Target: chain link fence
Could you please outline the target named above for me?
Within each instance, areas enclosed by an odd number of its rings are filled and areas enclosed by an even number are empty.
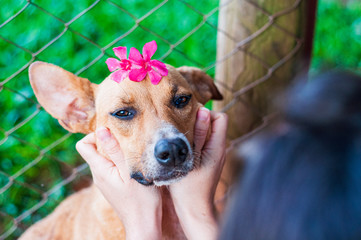
[[[236,0],[223,1],[211,0],[205,4],[201,1],[188,0],[117,1],[113,0],[49,1],[43,0],[9,1],[5,0],[0,11],[0,82],[0,105],[2,112],[0,123],[0,239],[15,239],[33,223],[46,216],[68,195],[90,184],[89,172],[88,168],[75,151],[75,144],[82,136],[78,134],[71,134],[62,129],[58,123],[47,114],[36,101],[28,80],[28,68],[31,63],[38,60],[56,64],[80,76],[98,83],[109,74],[104,61],[109,57],[113,57],[112,48],[116,46],[131,46],[139,48],[146,42],[156,40],[159,46],[155,58],[175,66],[190,65],[201,68],[211,76],[215,75],[215,67],[240,52],[250,57],[264,67],[266,74],[239,89],[218,81],[220,88],[231,93],[233,98],[224,104],[223,111],[227,111],[239,103],[243,94],[272,78],[276,70],[286,63],[299,52],[304,41],[277,23],[277,18],[291,13],[300,6],[301,0],[291,1],[288,7],[275,13],[270,13],[251,0],[247,1],[258,13],[268,19],[263,26],[240,41],[230,33],[218,27],[218,12]],[[246,45],[268,32],[271,27],[284,32],[294,41],[293,47],[276,62],[270,64],[263,56],[258,56],[247,50]],[[216,44],[217,34],[221,34],[233,41],[236,47],[225,56],[216,60]],[[271,115],[261,116],[262,122],[251,132],[232,141],[231,148],[266,126]]]

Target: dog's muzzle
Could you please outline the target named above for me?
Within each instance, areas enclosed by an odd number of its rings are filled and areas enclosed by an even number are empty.
[[[167,123],[163,123],[161,128],[157,129],[156,133],[153,135],[153,139],[147,145],[142,155],[141,161],[141,165],[137,166],[137,168],[133,170],[131,177],[143,185],[153,185],[160,186],[169,185],[177,181],[188,174],[193,168],[193,152],[190,144],[184,134],[179,132],[175,127]]]
[[[190,153],[187,143],[180,136],[175,138],[165,138],[161,139],[155,144],[154,149],[154,157],[159,167],[156,174],[146,177],[142,172],[138,171],[132,173],[131,177],[142,185],[149,186],[154,184],[158,185],[162,185],[173,182],[180,178],[185,176],[191,169],[192,164],[189,164]]]

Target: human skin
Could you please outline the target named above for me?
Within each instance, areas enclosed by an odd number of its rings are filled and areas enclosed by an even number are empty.
[[[94,133],[89,134],[77,143],[76,147],[78,151],[90,167],[95,184],[113,207],[118,215],[123,221],[126,232],[127,239],[161,239],[162,204],[160,194],[156,186],[144,186],[129,178],[129,173],[121,151],[117,142],[108,129],[101,127]],[[194,148],[195,156],[200,158],[200,165],[181,180],[168,186],[171,194],[176,212],[184,232],[188,239],[216,239],[218,231],[218,226],[213,202],[215,190],[224,164],[227,121],[227,116],[222,113],[211,112],[205,108],[199,108],[194,133]],[[100,146],[106,152],[109,159],[102,156],[97,150],[97,139]],[[211,135],[206,142],[208,130],[211,124]],[[195,184],[203,187],[194,189]],[[146,204],[143,203],[146,198]]]
[[[92,174],[94,183],[102,193],[105,198],[112,206],[123,223],[126,230],[126,235],[127,239],[157,239],[161,235],[162,203],[162,199],[157,189],[151,186],[147,187],[140,184],[133,179],[129,177],[128,167],[125,162],[121,151],[117,142],[108,129],[101,127],[96,130],[96,134],[92,133],[89,134],[77,143],[76,147],[78,151],[84,159],[89,164]],[[105,158],[97,152],[96,137],[109,157],[109,159]],[[143,203],[146,198],[146,204]]]
[[[226,114],[213,112],[208,112],[199,111],[197,114],[197,120],[195,124],[195,154],[201,157],[200,165],[181,180],[175,183],[170,186],[170,191],[178,218],[188,239],[217,239],[218,227],[214,202],[214,198],[216,190],[224,164],[226,152],[226,142],[227,118]],[[206,140],[208,129],[211,124],[211,134],[208,140]],[[193,187],[196,185],[203,186],[199,188]]]

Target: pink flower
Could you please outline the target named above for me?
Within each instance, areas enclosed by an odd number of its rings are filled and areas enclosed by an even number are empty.
[[[136,48],[130,48],[129,59],[133,64],[132,69],[129,73],[129,79],[133,81],[140,82],[146,77],[147,73],[149,77],[152,84],[157,85],[163,77],[168,75],[168,71],[164,63],[157,60],[151,60],[151,58],[157,50],[157,45],[154,40],[147,43],[143,46],[142,56]]]
[[[127,59],[127,48],[125,47],[115,47],[117,48],[113,48],[113,50],[115,54],[120,60],[120,61],[114,58],[108,58],[106,61],[108,68],[112,73],[110,77],[114,81],[118,83],[122,81],[126,78],[127,78],[132,68],[132,62]]]

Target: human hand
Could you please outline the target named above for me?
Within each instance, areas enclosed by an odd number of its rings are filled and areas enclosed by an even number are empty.
[[[214,239],[217,237],[218,227],[215,214],[214,201],[214,197],[217,185],[219,181],[225,159],[226,151],[226,142],[227,118],[226,114],[222,113],[211,112],[204,108],[199,108],[197,115],[197,119],[195,124],[194,149],[194,155],[201,158],[199,167],[195,169],[177,183],[170,185],[170,191],[176,212],[179,218],[184,231],[188,239]],[[211,136],[206,143],[207,132],[211,124]]]
[[[159,192],[155,187],[149,186],[143,186],[130,177],[129,171],[117,141],[112,135],[108,129],[102,127],[97,129],[96,134],[90,133],[76,144],[76,149],[89,165],[93,176],[94,183],[100,190],[104,196],[114,209],[122,221],[126,231],[126,239],[161,239],[162,200]],[[99,154],[97,150],[96,139],[98,139],[98,143],[105,153],[111,159],[108,159]]]

